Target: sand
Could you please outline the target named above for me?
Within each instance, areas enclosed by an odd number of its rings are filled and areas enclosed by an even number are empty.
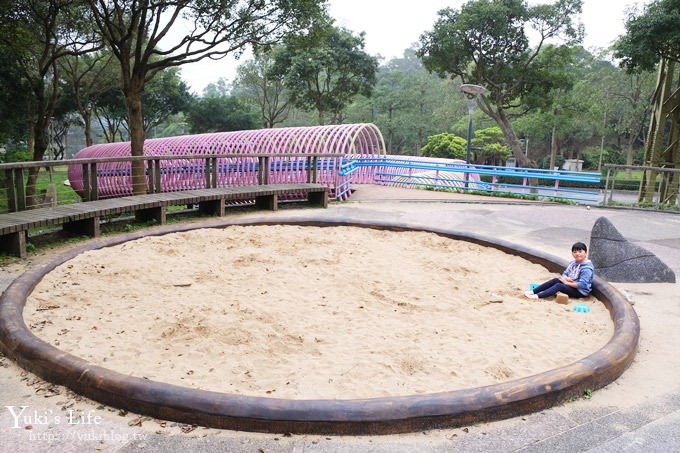
[[[545,268],[500,251],[423,232],[393,232],[351,227],[233,226],[222,229],[202,229],[139,240],[82,254],[48,274],[30,296],[23,316],[37,336],[93,363],[126,374],[201,389],[248,395],[301,399],[346,399],[430,393],[492,384],[531,375],[575,362],[600,348],[611,338],[613,327],[606,308],[592,297],[560,305],[551,300],[535,301],[523,297],[528,282],[540,282],[552,276]],[[574,303],[587,303],[591,313],[573,313]]]

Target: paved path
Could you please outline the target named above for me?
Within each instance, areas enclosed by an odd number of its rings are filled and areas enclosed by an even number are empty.
[[[680,361],[676,350],[680,342],[680,284],[616,284],[632,301],[641,321],[640,350],[632,366],[614,383],[594,393],[592,399],[583,399],[527,416],[461,428],[388,436],[344,437],[245,433],[186,427],[144,419],[138,427],[139,418],[132,414],[118,414],[87,401],[81,401],[64,411],[66,390],[47,385],[19,370],[6,359],[0,359],[0,449],[8,451],[181,451],[306,452],[517,451],[665,452],[680,451],[680,381],[677,377]],[[606,215],[626,238],[655,253],[680,276],[680,215],[645,211],[605,209],[521,201],[506,201],[481,197],[360,185],[348,202],[332,204],[327,210],[283,209],[275,213],[235,214],[240,219],[336,218],[395,220],[413,225],[440,226],[497,237],[565,258],[571,244],[578,240],[588,243],[590,230],[598,217]],[[28,406],[26,413],[37,415],[30,430],[13,428],[13,418],[7,406]],[[24,264],[9,264],[0,273],[0,289],[21,272]],[[69,409],[84,422],[78,425],[69,425],[64,418]],[[95,423],[85,417],[93,415],[103,417]],[[202,226],[214,223],[215,219],[203,221]]]

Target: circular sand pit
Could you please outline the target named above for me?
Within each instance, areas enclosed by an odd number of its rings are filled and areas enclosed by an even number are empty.
[[[144,233],[96,242],[68,252],[44,268],[33,270],[15,282],[3,296],[0,336],[9,355],[37,374],[102,402],[161,418],[225,428],[278,432],[385,433],[458,425],[539,410],[610,382],[623,372],[633,358],[639,327],[633,312],[605,283],[595,281],[597,300],[587,299],[593,310],[585,316],[553,302],[534,302],[521,297],[526,281],[546,278],[562,265],[507,244],[452,233],[412,231],[397,225],[375,225],[371,228],[292,226],[238,226],[140,238]],[[21,309],[27,297],[26,322],[41,339],[36,338],[21,322]],[[165,234],[178,227],[155,230]]]

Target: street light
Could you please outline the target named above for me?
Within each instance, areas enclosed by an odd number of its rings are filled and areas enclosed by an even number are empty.
[[[466,157],[466,166],[467,167],[465,174],[465,188],[468,188],[469,174],[469,168],[471,157],[472,124],[472,115],[477,103],[477,96],[486,93],[486,88],[482,86],[473,84],[462,84],[460,88],[461,92],[467,97],[468,117],[467,140]]]

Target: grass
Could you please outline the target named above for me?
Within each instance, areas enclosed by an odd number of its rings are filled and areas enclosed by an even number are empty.
[[[63,182],[68,179],[68,167],[66,165],[62,166],[52,167],[51,174],[43,168],[40,169],[36,183],[36,193],[42,201],[49,185],[54,184],[56,192],[57,204],[68,204],[81,201],[79,195],[69,186],[64,185]],[[0,212],[8,212],[8,205],[6,181],[4,178],[0,178]]]
[[[51,183],[55,184],[57,196],[57,200],[59,204],[66,204],[80,201],[79,195],[69,186],[64,185],[63,182],[68,179],[68,167],[66,166],[52,167],[52,175],[51,182],[49,173],[45,171],[41,171],[36,184],[36,193],[42,194],[46,191],[49,184]]]
[[[643,171],[639,170],[635,170],[631,171],[631,176],[627,178],[625,170],[617,170],[615,173],[615,181],[636,181],[639,183],[641,180],[643,175]],[[605,174],[606,177],[606,171]]]

